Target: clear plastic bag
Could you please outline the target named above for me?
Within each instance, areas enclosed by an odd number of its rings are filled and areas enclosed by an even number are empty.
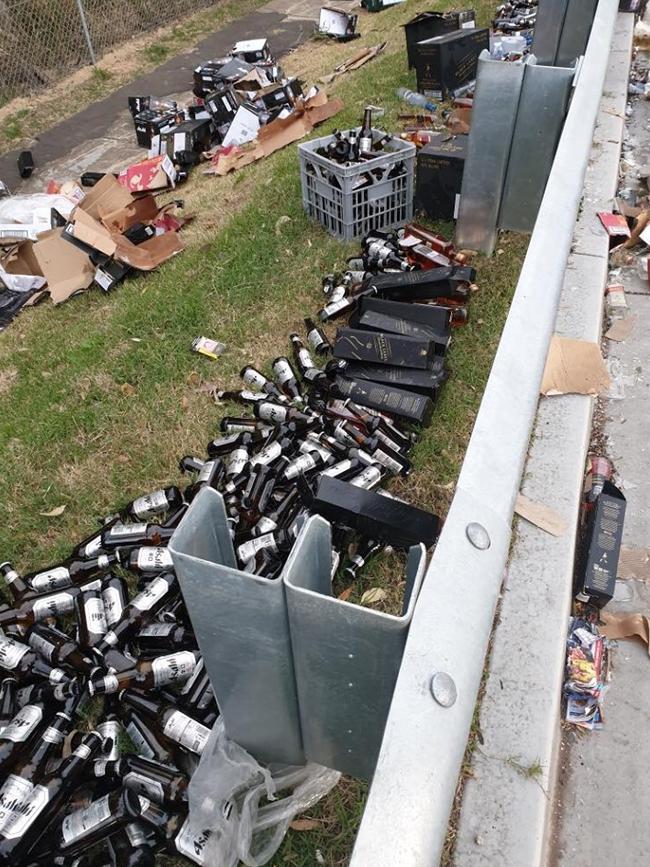
[[[0,223],[15,223],[42,226],[42,230],[50,228],[51,209],[55,208],[63,217],[68,218],[75,205],[70,199],[61,195],[44,194],[16,195],[5,198],[0,201]]]
[[[218,867],[236,867],[240,860],[248,867],[263,867],[279,848],[291,821],[300,813],[308,809],[330,791],[341,779],[338,772],[313,764],[302,767],[280,766],[263,767],[249,754],[226,736],[223,723],[220,718],[216,723],[189,786],[190,823],[194,829],[201,829],[205,844],[197,863]]]

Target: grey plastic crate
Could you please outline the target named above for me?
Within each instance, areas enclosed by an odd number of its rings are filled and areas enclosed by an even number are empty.
[[[343,166],[315,152],[334,138],[330,135],[299,144],[298,149],[300,162],[303,206],[307,214],[325,227],[331,234],[344,240],[351,240],[362,236],[373,230],[382,230],[400,226],[412,218],[413,211],[414,177],[416,148],[414,144],[393,138],[382,154],[359,165]],[[355,184],[363,173],[379,169],[383,174],[370,186],[355,190]],[[391,169],[403,162],[404,170],[394,177],[388,177]],[[373,138],[384,136],[384,132],[373,130]],[[340,186],[332,183],[333,176]]]

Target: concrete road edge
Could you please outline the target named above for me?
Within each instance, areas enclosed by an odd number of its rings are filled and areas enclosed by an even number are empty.
[[[532,499],[555,508],[567,522],[567,532],[558,539],[520,519],[515,526],[516,536],[503,589],[499,621],[495,631],[479,721],[482,743],[472,755],[471,774],[465,785],[456,836],[454,863],[458,867],[507,865],[511,867],[537,867],[547,861],[560,735],[561,686],[564,667],[564,646],[571,601],[576,529],[585,462],[590,436],[593,398],[572,396],[541,398],[521,491]],[[581,212],[577,222],[556,322],[556,334],[599,342],[608,262],[608,240],[595,214],[600,210],[609,210],[617,185],[619,160],[623,135],[634,22],[634,15],[619,13],[586,179]]]

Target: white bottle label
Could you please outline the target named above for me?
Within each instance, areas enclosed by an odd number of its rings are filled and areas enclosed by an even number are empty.
[[[45,730],[41,735],[42,740],[48,743],[55,744],[59,744],[63,742],[64,738],[64,734],[58,729],[53,726],[48,726]]]
[[[287,479],[291,479],[295,478],[300,474],[316,468],[317,464],[312,454],[307,453],[302,455],[293,461],[287,468],[284,474]]]
[[[334,316],[335,314],[349,306],[349,300],[345,297],[338,300],[328,304],[323,308],[328,318]]]
[[[27,646],[22,645],[10,638],[6,637],[0,637],[0,667],[8,670],[12,670],[16,668],[22,659],[31,649]]]
[[[310,345],[316,352],[320,347],[324,345],[324,342],[317,329],[313,329],[307,334],[307,339]]]
[[[212,460],[210,461],[206,461],[200,471],[197,477],[197,483],[207,482],[214,467],[216,461]]]
[[[138,637],[168,637],[176,627],[177,624],[173,623],[153,623],[142,628],[139,633]]]
[[[103,822],[110,818],[111,814],[109,804],[109,795],[108,795],[92,803],[89,807],[74,812],[65,817],[61,826],[61,831],[64,843],[70,843],[85,835],[92,829],[96,827]]]
[[[108,626],[102,597],[89,598],[84,601],[84,614],[89,632],[103,636],[108,631]]]
[[[124,776],[122,781],[124,786],[136,792],[149,798],[153,801],[159,804],[163,802],[164,798],[164,791],[161,783],[138,773],[133,771],[128,773]]]
[[[210,729],[194,720],[183,713],[179,711],[174,711],[170,716],[164,726],[164,734],[171,739],[193,752],[200,755],[206,744],[210,733]]]
[[[140,754],[146,758],[153,759],[155,758],[155,753],[137,727],[133,722],[129,722],[126,726],[127,733],[130,739]]]
[[[294,378],[294,375],[291,367],[287,360],[283,359],[279,359],[273,366],[273,370],[278,382],[282,385]]]
[[[350,484],[356,487],[367,489],[381,478],[381,472],[377,466],[368,466],[359,474],[350,481]]]
[[[133,501],[132,510],[138,519],[144,520],[166,511],[170,507],[164,490],[159,490],[141,497]]]
[[[41,721],[43,717],[43,711],[41,707],[36,705],[26,705],[11,720],[2,733],[2,740],[10,740],[17,744],[26,741],[36,727]]]
[[[72,612],[74,609],[74,596],[70,593],[61,592],[41,599],[34,600],[33,611],[35,620],[38,621]]]
[[[302,349],[298,350],[297,357],[300,363],[300,366],[304,369],[314,368],[315,366],[311,358],[309,351],[305,348],[300,348]]]
[[[196,666],[196,656],[190,651],[184,651],[156,658],[152,662],[154,681],[156,687],[176,681],[181,681],[186,679],[191,676]]]
[[[263,389],[267,381],[263,375],[251,367],[245,369],[242,379],[249,385],[255,386],[259,389]]]
[[[344,459],[333,466],[324,470],[321,474],[322,476],[335,477],[351,469],[352,465],[352,461],[349,459]]]
[[[379,463],[395,474],[399,474],[402,469],[402,465],[388,454],[378,448],[373,452],[373,458]]]
[[[160,571],[173,568],[173,563],[171,555],[168,549],[164,547],[143,547],[138,550],[137,559],[137,566],[140,570],[150,572]]]
[[[268,402],[259,404],[258,412],[258,416],[261,420],[276,423],[281,423],[285,421],[288,415],[288,410],[281,406]]]
[[[83,548],[82,556],[89,559],[95,557],[100,550],[101,552],[101,547],[102,543],[101,534],[99,534],[95,539],[85,545],[84,550]]]
[[[131,604],[140,611],[149,611],[159,600],[163,599],[169,589],[169,583],[162,577],[158,577],[149,583],[145,589],[132,600]]]
[[[64,565],[50,570],[39,573],[32,578],[30,584],[35,591],[40,593],[47,592],[70,586],[71,580],[69,571]]]
[[[237,550],[237,556],[241,562],[247,562],[255,557],[257,553],[265,549],[277,550],[272,533],[268,533],[258,537],[253,538],[239,546]]]
[[[146,523],[137,523],[126,525],[128,524],[116,523],[109,531],[109,535],[114,538],[124,537],[128,537],[136,535],[142,535],[146,533],[147,525]]]
[[[272,532],[277,528],[277,523],[267,516],[263,516],[258,522],[255,527],[255,530],[258,536]]]
[[[117,587],[107,587],[102,592],[102,597],[107,626],[110,628],[121,619],[124,607],[122,601],[122,595]]]
[[[147,838],[137,823],[133,823],[126,826],[125,830],[129,841],[132,847],[138,848],[147,844]]]
[[[30,781],[12,774],[8,776],[0,791],[0,832],[5,838],[14,839],[22,836],[34,821],[48,801],[47,789],[41,786],[34,786]]]
[[[175,845],[178,852],[191,860],[198,865],[206,865],[206,857],[205,848],[212,832],[208,830],[196,831],[190,824],[189,816],[185,821],[175,841]]]
[[[261,465],[266,466],[279,457],[282,453],[282,447],[277,441],[267,445],[253,458],[252,463],[255,466]]]
[[[249,457],[248,450],[245,448],[240,448],[234,450],[231,454],[228,465],[228,473],[234,475],[238,475],[245,467]]]

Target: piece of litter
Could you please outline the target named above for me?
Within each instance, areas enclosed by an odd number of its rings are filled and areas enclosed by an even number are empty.
[[[516,514],[548,533],[557,537],[562,536],[566,530],[566,521],[553,509],[543,504],[538,503],[519,493],[516,500],[515,509]]]
[[[203,336],[201,337],[197,337],[192,343],[192,351],[206,356],[216,361],[225,351],[226,345],[220,342]]]
[[[608,330],[604,336],[610,340],[618,342],[626,340],[632,333],[635,322],[635,317],[631,316],[623,319],[617,319]]]
[[[44,517],[57,517],[63,514],[67,507],[65,504],[60,506],[56,507],[49,511],[41,512],[38,514]]]
[[[612,384],[598,345],[592,342],[562,337],[554,335],[551,340],[540,392],[547,396],[571,394],[597,395],[607,390]]]

